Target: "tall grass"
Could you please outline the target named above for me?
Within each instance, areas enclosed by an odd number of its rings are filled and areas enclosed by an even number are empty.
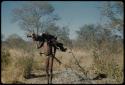
[[[94,78],[93,75],[96,71],[97,74],[101,73],[102,74],[106,74],[109,79],[115,79],[116,81],[116,83],[122,83],[123,81],[123,48],[122,44],[118,43],[110,44],[105,42],[100,45],[98,45],[88,50],[84,49],[78,49],[76,48],[71,51],[75,54],[72,54],[67,52],[63,52],[57,51],[56,57],[63,63],[60,66],[56,60],[54,60],[54,64],[53,69],[55,71],[63,71],[63,70],[68,68],[72,68],[73,71],[76,72],[77,75],[84,79],[85,79],[85,75],[88,79],[89,78],[88,75],[90,72],[91,79]],[[41,73],[42,69],[45,73],[45,61],[47,57],[45,56],[40,56],[38,50],[33,52],[29,51],[30,52],[27,52],[23,49],[19,49],[15,48],[17,49],[12,49],[6,50],[8,49],[2,49],[2,68],[6,68],[6,70],[2,69],[2,82],[5,83],[16,83],[19,81],[25,81],[25,78],[29,78],[32,71],[38,72],[39,70]],[[117,47],[117,48],[115,47],[116,45]],[[94,68],[94,72],[93,70]]]
[[[107,42],[106,42],[104,43],[98,48],[96,47],[93,51],[94,60],[96,68],[98,69],[97,72],[98,73],[103,73],[107,75],[108,75],[108,77],[116,80],[116,83],[122,83],[123,81],[123,60],[122,61],[118,59],[123,59],[123,51],[123,47],[121,43],[115,43],[114,41],[114,44],[111,44]],[[117,50],[116,48],[117,45]]]
[[[10,65],[5,69],[7,70],[2,70],[2,82],[5,83],[15,83],[19,81],[21,81],[26,78],[29,78],[30,74],[32,70],[33,58],[31,55],[28,55],[24,52],[22,52],[20,51],[22,50],[16,50],[18,49],[14,50],[16,49],[9,51],[10,55],[11,53],[9,61],[10,61],[12,62],[8,64]],[[20,53],[19,55],[18,51],[19,52],[21,52],[21,55]]]
[[[2,47],[1,56],[1,65],[2,65],[1,69],[3,70],[9,65],[10,61],[10,53],[7,51],[9,50],[7,50],[3,48]]]
[[[21,56],[23,57],[19,57],[17,60],[17,62],[15,62],[15,66],[16,68],[20,68],[20,69],[22,72],[23,77],[25,78],[29,78],[32,70],[33,61],[33,57],[31,56]]]

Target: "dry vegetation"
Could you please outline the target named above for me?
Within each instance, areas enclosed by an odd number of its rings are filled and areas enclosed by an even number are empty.
[[[122,2],[110,2],[102,3],[102,6],[98,7],[100,11],[101,17],[100,16],[96,19],[100,19],[91,24],[90,23],[81,25],[75,33],[77,35],[76,39],[72,40],[69,37],[71,29],[69,31],[69,29],[70,25],[65,26],[61,27],[56,25],[56,21],[60,20],[59,19],[58,15],[54,14],[53,13],[55,9],[54,8],[51,4],[52,3],[45,2],[41,2],[43,3],[36,1],[38,2],[28,2],[17,7],[12,10],[12,21],[19,25],[20,28],[25,32],[35,32],[39,34],[41,32],[45,31],[49,33],[58,37],[57,40],[65,45],[66,47],[67,45],[68,51],[66,52],[57,51],[56,57],[62,62],[61,66],[55,59],[54,61],[54,67],[53,65],[54,74],[53,83],[56,84],[60,83],[64,84],[116,84],[123,83],[124,74],[123,67],[124,63],[123,58],[124,51],[123,53],[123,42],[124,38],[123,35],[122,37],[124,28],[123,26],[124,16],[123,18],[124,13],[123,9],[124,5]],[[42,84],[47,83],[45,67],[45,64],[46,56],[42,55],[40,57],[39,52],[31,42],[23,40],[22,38],[15,34],[10,36],[4,41],[2,41],[2,51],[1,61],[2,67],[1,71],[2,83],[11,84],[19,83],[30,84]],[[73,23],[71,21],[71,28]],[[72,48],[72,50],[68,48],[73,47]],[[73,29],[77,29],[78,28],[73,28]],[[105,18],[107,19],[105,22]],[[12,30],[14,29],[10,29],[8,30]],[[79,14],[82,15],[84,14]],[[6,37],[6,32],[5,35]]]
[[[63,63],[60,66],[59,64],[55,59],[54,62],[54,68],[53,66],[54,72],[54,76],[53,83],[86,83],[90,84],[103,83],[103,84],[110,83],[122,83],[123,81],[123,50],[124,49],[120,48],[116,51],[120,51],[117,53],[111,53],[109,49],[105,48],[106,49],[100,48],[96,48],[89,51],[77,49],[73,49],[71,52],[70,48],[66,53],[64,52],[57,51],[56,57]],[[40,84],[42,83],[46,83],[45,73],[45,62],[46,56],[42,55],[42,56],[39,55],[39,51],[27,52],[25,50],[17,48],[10,49],[2,48],[2,82],[5,83],[36,83]],[[100,75],[104,75],[105,76],[100,76]],[[35,75],[34,77],[32,76]]]

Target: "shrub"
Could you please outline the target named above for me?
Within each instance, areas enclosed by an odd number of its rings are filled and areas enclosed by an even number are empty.
[[[9,54],[8,50],[4,49],[2,49],[1,54],[1,58],[2,70],[3,70],[9,65],[10,61],[9,58],[10,60],[10,52]]]
[[[22,76],[25,78],[29,78],[32,70],[33,58],[34,57],[24,56],[19,58],[18,59],[16,63],[15,62],[16,67],[20,67],[22,71]]]
[[[124,69],[120,67],[116,62],[115,56],[117,55],[114,55],[110,52],[106,52],[106,49],[102,49],[104,50],[94,50],[93,53],[95,65],[96,66],[98,70],[97,69],[97,73],[100,73],[107,74],[109,78],[115,79],[117,82],[118,83],[122,83],[123,81],[123,70],[121,69]]]
[[[24,80],[22,79],[29,78],[32,70],[33,59],[32,55],[28,54],[27,54],[20,49],[20,50],[15,49],[17,50],[12,49],[8,51],[10,52],[8,53],[12,54],[8,56],[10,56],[9,61],[10,62],[11,60],[11,63],[8,63],[8,67],[7,65],[6,70],[3,70],[2,73],[2,81],[3,83],[7,83],[9,84],[12,83],[10,84],[14,83],[18,82],[18,84],[21,80],[22,81]],[[6,55],[5,54],[7,55],[7,53],[3,53],[2,55]],[[3,60],[2,61],[3,63]]]

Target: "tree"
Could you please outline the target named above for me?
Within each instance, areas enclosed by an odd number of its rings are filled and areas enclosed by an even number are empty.
[[[72,45],[71,44],[70,41],[71,43],[69,36],[69,31],[70,31],[68,27],[66,26],[61,28],[60,28],[57,35],[58,35],[59,39],[59,41],[63,42],[64,43],[68,46]]]
[[[7,47],[16,48],[21,48],[25,49],[27,45],[27,44],[20,36],[16,34],[13,34],[11,35],[5,40],[6,44]]]
[[[96,25],[92,24],[87,24],[89,25],[85,25],[78,29],[80,30],[76,31],[77,35],[77,40],[76,41],[78,42],[76,42],[78,45],[78,47],[83,47],[89,49],[91,46],[91,48],[97,46],[98,46],[105,40],[111,40],[109,39],[110,37],[110,31],[106,29],[101,25],[100,24]]]
[[[52,21],[57,20],[59,19],[53,14],[54,9],[51,4],[47,3],[49,2],[41,1],[43,2],[37,1],[32,1],[28,2],[26,2],[26,3],[21,5],[23,6],[15,9],[13,9],[12,13],[13,13],[12,17],[13,15],[13,22],[18,22],[19,26],[20,24],[21,29],[27,32],[33,32],[33,31],[37,33],[37,35],[40,30],[41,28],[41,30],[45,27],[43,27],[45,22],[47,21],[48,22],[54,20]],[[45,20],[43,19],[45,16],[46,18]]]
[[[124,13],[123,2],[119,1],[115,1],[113,2],[104,2],[101,8],[101,13],[103,16],[104,18],[104,16],[108,18],[106,19],[110,20],[105,24],[105,28],[106,28],[104,33],[108,33],[105,31],[109,31],[110,35],[109,33],[109,36],[111,40],[109,41],[113,41],[118,39],[116,38],[122,39],[123,35],[123,26],[124,22],[123,24],[124,16],[123,18]]]
[[[57,27],[55,24],[56,23],[51,23],[47,25],[46,26],[44,30],[46,32],[47,32],[52,35],[58,36],[59,30],[60,30],[58,25]]]
[[[85,25],[82,27],[78,29],[80,30],[76,31],[77,35],[77,41],[81,43],[79,43],[80,46],[89,44],[93,42],[95,37],[95,28],[93,24],[89,25]]]
[[[123,20],[124,16],[123,18],[124,14],[123,2],[117,1],[115,2],[107,2],[103,3],[102,8],[101,6],[101,11],[102,15],[106,16],[109,20],[109,26],[112,28],[116,28],[120,30],[124,29],[123,28]]]

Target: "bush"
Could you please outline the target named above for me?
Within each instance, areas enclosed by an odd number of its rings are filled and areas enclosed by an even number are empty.
[[[9,62],[11,61],[11,63],[8,63],[8,66],[6,67],[6,70],[2,70],[2,81],[3,83],[11,83],[12,84],[12,83],[16,83],[17,82],[19,83],[20,81],[22,81],[22,79],[29,78],[32,70],[33,58],[32,55],[28,54],[23,51],[21,49],[19,50],[18,49],[15,49],[15,50],[14,49],[11,49],[9,50],[9,54],[5,53],[4,51],[2,55],[4,55],[5,56],[5,54],[6,54],[6,56],[9,55],[10,58],[8,59],[9,60]],[[5,61],[5,59],[2,59],[2,62]],[[9,54],[11,54],[10,56]],[[8,62],[7,60],[6,61]],[[5,58],[5,57],[4,58]]]
[[[32,70],[33,58],[34,57],[24,56],[19,58],[18,59],[16,63],[15,62],[16,67],[20,67],[23,73],[22,74],[23,77],[25,78],[29,78]]]
[[[96,66],[98,70],[97,71],[98,75],[100,73],[107,74],[109,78],[115,79],[117,82],[118,83],[122,83],[123,81],[123,68],[119,66],[117,62],[116,63],[117,59],[114,57],[117,56],[112,54],[115,54],[109,51],[106,51],[106,48],[102,50],[99,50],[97,49],[93,51],[93,53],[95,65]]]
[[[1,54],[1,58],[2,70],[3,70],[9,65],[10,61],[10,52],[9,54],[8,50],[4,49],[3,48]]]

